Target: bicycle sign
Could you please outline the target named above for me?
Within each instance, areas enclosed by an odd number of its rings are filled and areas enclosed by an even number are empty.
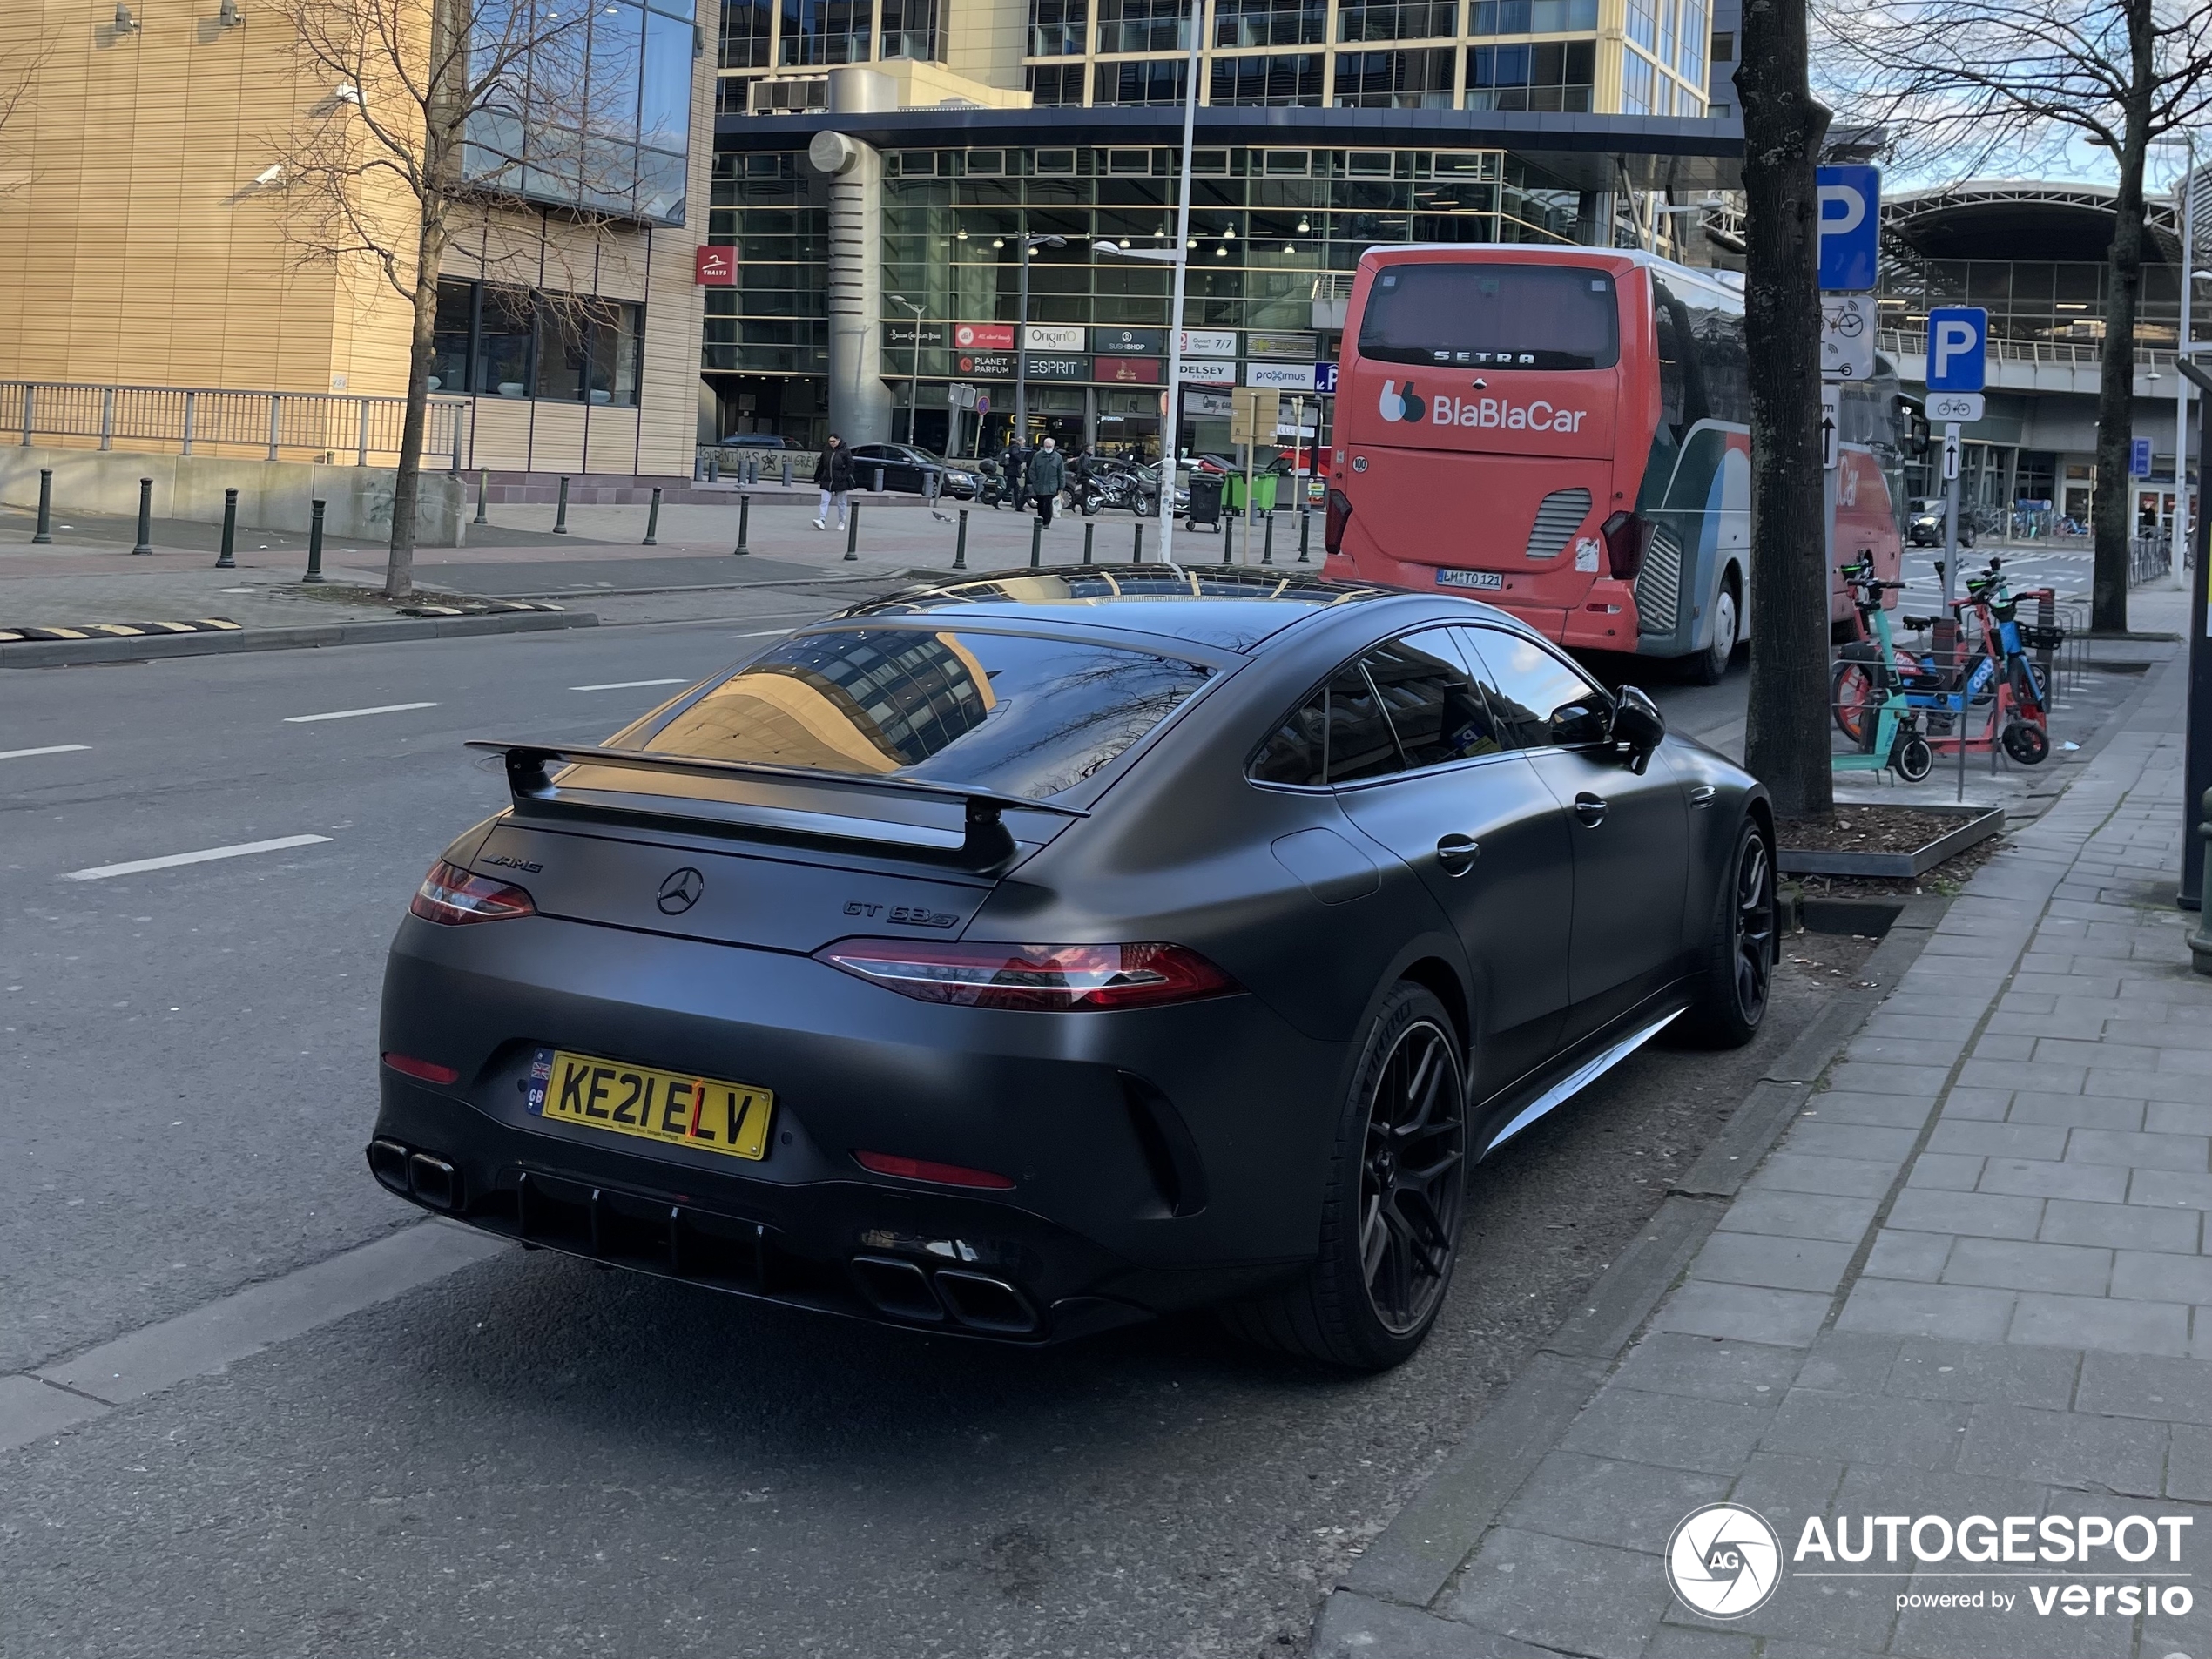
[[[1821,374],[1824,380],[1864,381],[1873,377],[1876,320],[1875,304],[1872,295],[1828,293],[1822,294]]]

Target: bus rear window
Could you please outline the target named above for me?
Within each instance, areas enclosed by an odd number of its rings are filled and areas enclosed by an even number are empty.
[[[1386,267],[1378,273],[1368,294],[1358,345],[1362,357],[1395,362],[1506,368],[1583,369],[1611,368],[1619,361],[1618,320],[1615,285],[1609,274],[1585,268],[1523,264],[1410,263]]]

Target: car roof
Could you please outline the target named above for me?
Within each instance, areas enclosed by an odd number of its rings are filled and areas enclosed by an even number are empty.
[[[1297,622],[1320,612],[1406,597],[1387,589],[1325,580],[1316,576],[1254,569],[1170,566],[1154,563],[1095,566],[1078,570],[1041,574],[1018,570],[911,588],[853,607],[842,615],[842,621],[919,617],[983,624],[1016,620],[1062,628],[1099,628],[1150,634],[1241,653],[1252,651]]]

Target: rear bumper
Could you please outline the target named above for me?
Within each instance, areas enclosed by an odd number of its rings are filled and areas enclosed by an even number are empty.
[[[1237,1294],[1312,1258],[1344,1050],[1303,1037],[1250,995],[1136,1013],[1069,1015],[1011,1014],[920,1004],[804,958],[539,918],[454,930],[407,921],[387,968],[381,1048],[455,1068],[459,1082],[435,1088],[384,1067],[372,1167],[387,1186],[415,1202],[501,1235],[737,1292],[856,1315],[1028,1340],[1058,1338]],[[761,1086],[776,1096],[767,1157],[757,1163],[533,1116],[523,1087],[535,1051],[553,1047]],[[980,1192],[875,1176],[852,1160],[862,1149],[1003,1173],[1012,1190]],[[957,1276],[1002,1283],[1028,1316],[1008,1315],[1008,1298]]]

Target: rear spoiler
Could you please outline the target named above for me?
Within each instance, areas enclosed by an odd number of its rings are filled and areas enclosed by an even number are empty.
[[[886,791],[927,799],[961,802],[964,809],[964,838],[957,852],[960,863],[981,871],[999,867],[1015,853],[1015,842],[1003,822],[1003,811],[1010,807],[1081,819],[1090,815],[1084,810],[982,788],[933,783],[920,779],[836,772],[796,766],[689,757],[633,749],[471,739],[465,747],[501,753],[511,794],[517,803],[556,799],[549,767],[574,764],[735,779],[758,779]]]

